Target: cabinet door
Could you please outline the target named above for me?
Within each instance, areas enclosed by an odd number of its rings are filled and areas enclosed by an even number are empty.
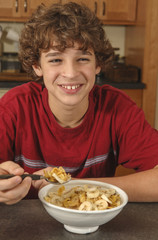
[[[25,21],[33,12],[37,7],[39,5],[42,3],[46,4],[44,5],[49,5],[54,3],[58,3],[61,1],[59,0],[0,0],[0,20],[12,21],[13,20],[17,21],[20,20]]]
[[[115,21],[115,24],[120,21],[121,22],[130,22],[135,21],[136,15],[136,10],[137,0],[86,0],[88,1],[82,0],[0,0],[0,20],[5,20],[9,21],[16,20],[21,21],[19,20],[25,21],[40,4],[43,3],[46,5],[49,5],[53,3],[57,3],[62,2],[63,4],[71,1],[73,2],[86,4],[91,10],[95,12],[100,19],[105,23],[109,21]]]
[[[137,0],[96,0],[97,6],[97,15],[101,20],[114,21],[135,21],[136,19],[136,10]]]
[[[20,11],[19,0],[0,0],[0,18],[18,17],[20,16]]]
[[[136,17],[136,8],[137,0],[86,0],[88,1],[82,0],[72,0],[72,2],[80,3],[84,3],[86,5],[94,12],[95,12],[99,19],[103,20],[104,21],[123,21],[135,21]],[[71,1],[69,0],[62,0],[62,2],[63,4]]]
[[[41,3],[42,3],[47,6],[52,4],[54,3],[58,3],[61,1],[59,0],[32,0],[34,1],[30,0],[22,0],[21,3],[22,3],[21,8],[21,16],[23,17],[27,17],[31,16],[31,15]]]

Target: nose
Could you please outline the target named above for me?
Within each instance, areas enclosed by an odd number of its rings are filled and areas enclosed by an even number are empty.
[[[73,78],[77,76],[78,76],[79,72],[78,69],[77,64],[71,61],[67,61],[62,67],[63,68],[62,71],[62,76],[68,78]]]

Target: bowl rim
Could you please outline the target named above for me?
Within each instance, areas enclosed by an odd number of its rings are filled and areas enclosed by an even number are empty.
[[[72,184],[78,184],[78,185],[82,183],[83,184],[90,184],[98,186],[106,187],[110,188],[114,188],[119,194],[123,195],[124,201],[118,206],[110,209],[100,210],[92,210],[90,211],[73,209],[61,207],[47,202],[42,196],[43,190],[44,192],[47,188],[47,191],[53,187],[51,183],[45,186],[39,190],[38,195],[39,198],[42,203],[47,206],[52,208],[71,213],[73,213],[84,214],[82,213],[90,214],[94,215],[100,213],[113,212],[117,210],[122,209],[128,202],[128,196],[126,192],[120,188],[112,184],[107,183],[105,182],[90,180],[81,179],[79,180],[73,180],[63,185],[68,186]],[[58,187],[56,186],[54,185],[54,187]]]

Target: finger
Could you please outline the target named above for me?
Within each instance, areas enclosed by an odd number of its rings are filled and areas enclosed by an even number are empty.
[[[41,189],[42,187],[47,185],[49,183],[47,181],[43,179],[44,180],[34,180],[33,179],[32,184],[35,189]],[[48,168],[45,168],[41,170],[34,172],[34,174],[40,175],[44,175],[44,170],[49,171],[50,171],[54,168],[50,167],[46,167]]]
[[[8,174],[8,171],[4,170],[5,169],[0,168],[0,175]]]
[[[52,167],[48,167],[43,170],[50,171],[54,168]]]
[[[14,188],[22,182],[22,178],[20,176],[17,176],[13,177],[9,179],[0,180],[0,191],[6,191]]]
[[[49,184],[46,180],[34,180],[32,181],[32,185],[35,189],[39,189],[38,190],[45,186]]]
[[[43,175],[44,175],[44,169],[46,171],[50,171],[54,168],[50,167],[46,167],[48,168],[45,168],[41,170],[34,172],[34,174]]]
[[[24,179],[21,184],[20,184],[14,188],[10,190],[6,191],[1,191],[0,194],[0,201],[4,200],[6,204],[13,204],[18,202],[25,197],[28,193],[31,186],[31,178],[28,177]]]
[[[0,164],[0,168],[4,170],[5,171],[7,171],[7,173],[18,175],[20,175],[24,173],[24,169],[19,165],[16,163],[12,161],[7,161],[5,162],[4,162]]]

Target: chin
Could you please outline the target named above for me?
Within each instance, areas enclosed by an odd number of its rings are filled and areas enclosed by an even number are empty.
[[[76,107],[74,106],[79,106],[79,105],[84,103],[85,101],[84,100],[86,99],[82,98],[79,99],[78,97],[77,99],[72,97],[73,98],[68,98],[68,99],[65,97],[62,102],[62,104],[66,106],[69,106],[74,107],[72,106]]]

